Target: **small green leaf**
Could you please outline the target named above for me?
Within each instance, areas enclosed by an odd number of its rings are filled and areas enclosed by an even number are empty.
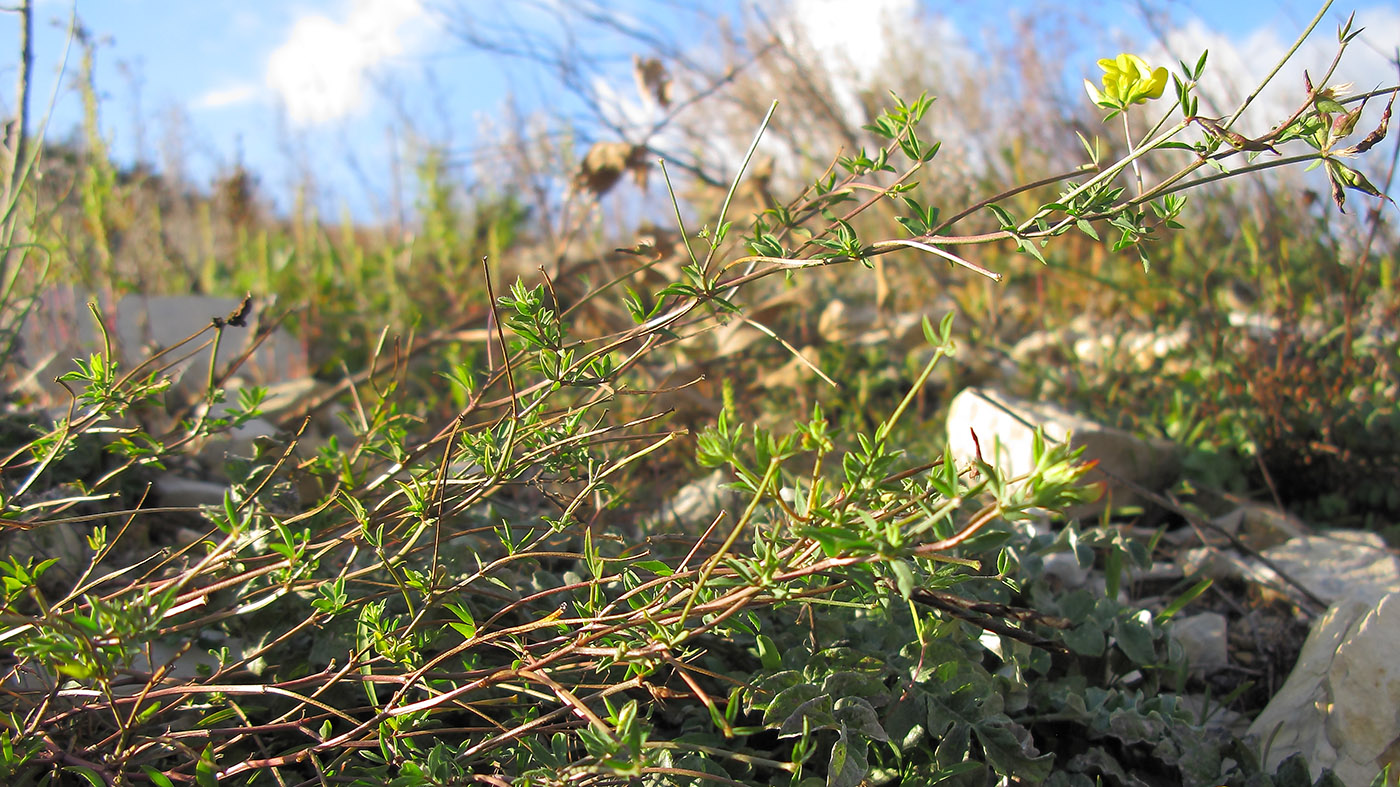
[[[903,599],[908,600],[915,586],[915,578],[911,566],[905,561],[901,559],[890,560],[889,566],[895,578],[897,588]]]
[[[878,715],[869,701],[862,697],[848,697],[840,698],[835,707],[835,716],[846,728],[859,733],[867,738],[887,743],[891,739],[880,723]]]
[[[1138,616],[1119,620],[1113,629],[1117,645],[1122,652],[1137,665],[1146,666],[1157,663],[1150,622],[1143,620]]]
[[[1063,638],[1066,646],[1079,655],[1096,657],[1103,654],[1106,643],[1104,633],[1100,627],[1093,621],[1088,621],[1064,633]]]
[[[633,567],[643,569],[649,571],[658,576],[671,576],[674,572],[669,565],[659,560],[642,560],[631,564]]]
[[[1157,615],[1156,622],[1162,623],[1168,620],[1200,595],[1213,584],[1213,579],[1203,579],[1171,602]]]
[[[195,769],[195,780],[198,787],[216,787],[218,781],[215,770],[215,764],[213,758],[213,744],[208,744],[199,757]]]
[[[827,787],[859,787],[869,770],[868,755],[868,743],[865,738],[852,734],[842,725],[839,737],[832,749],[828,763]]]
[[[168,778],[165,774],[149,766],[142,766],[144,773],[151,782],[158,787],[174,787],[172,780]]]
[[[764,669],[770,671],[776,671],[782,667],[782,655],[775,643],[770,637],[764,634],[758,634],[756,638],[761,663]]]
[[[453,613],[462,622],[456,623],[449,623],[450,627],[462,635],[464,639],[470,639],[474,637],[477,629],[476,623],[469,609],[462,605],[448,603],[443,606]]]
[[[66,772],[75,773],[82,777],[95,787],[105,787],[105,782],[100,775],[93,770],[83,766],[66,766],[61,769]]]

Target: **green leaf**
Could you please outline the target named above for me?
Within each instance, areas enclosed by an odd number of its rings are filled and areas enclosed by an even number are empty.
[[[475,636],[477,628],[474,618],[469,609],[462,605],[448,603],[443,606],[456,615],[461,622],[459,623],[450,623],[449,625],[466,639],[470,639]]]
[[[1157,663],[1150,622],[1135,616],[1118,620],[1114,628],[1114,634],[1117,646],[1131,660],[1137,665],[1146,666]]]
[[[999,206],[994,204],[990,204],[986,206],[996,217],[1001,229],[1009,229],[1015,227],[1015,222],[1007,211]]]
[[[144,773],[151,782],[158,787],[174,787],[172,780],[168,778],[165,774],[149,766],[142,766]]]
[[[901,559],[894,559],[889,562],[889,566],[895,577],[897,589],[905,601],[909,599],[915,586],[915,577],[912,569],[908,562]]]
[[[822,693],[838,698],[871,697],[884,696],[888,692],[880,673],[851,670],[841,670],[827,675],[821,685]]]
[[[805,729],[832,729],[838,727],[838,723],[833,713],[833,701],[829,695],[821,694],[798,705],[783,721],[778,732],[779,738],[802,735]],[[771,707],[764,718],[773,712]]]
[[[1047,779],[1054,763],[1053,754],[1039,754],[1034,747],[1029,731],[1009,719],[999,722],[984,722],[974,725],[973,731],[982,747],[988,763],[1000,774],[1014,777],[1027,783],[1039,783]]]
[[[1065,632],[1063,638],[1064,644],[1077,654],[1094,657],[1102,655],[1106,642],[1103,631],[1095,621],[1088,621]]]
[[[658,576],[669,576],[674,573],[673,569],[661,560],[642,560],[631,564],[634,567],[649,571]]]
[[[834,712],[835,717],[845,728],[856,731],[867,738],[887,743],[891,739],[879,722],[879,717],[870,702],[862,697],[853,697],[847,696],[837,701]]]
[[[776,671],[782,667],[782,656],[777,646],[771,638],[765,634],[758,634],[756,638],[761,664],[765,670]]]
[[[843,724],[836,744],[833,747],[829,758],[827,783],[828,787],[859,787],[869,770],[868,757],[868,743],[863,737],[851,735]]]
[[[83,766],[65,766],[61,770],[66,772],[75,773],[81,776],[95,787],[105,787],[105,782],[100,775],[93,770]]]
[[[801,683],[784,689],[778,692],[765,710],[763,720],[764,726],[771,726],[782,723],[795,713],[805,703],[818,696],[822,693],[818,686],[808,683]]]
[[[954,779],[958,783],[977,783],[987,781],[984,779],[976,779],[965,782],[957,777],[985,770],[985,766],[979,762],[971,760],[965,760],[939,769],[933,780],[927,783],[932,787]]]
[[[215,787],[218,783],[213,756],[213,743],[207,745],[199,757],[195,770],[195,782],[200,787]]]
[[[1312,781],[1307,761],[1304,755],[1300,753],[1295,753],[1280,763],[1275,773],[1274,784],[1278,787],[1311,787]]]
[[[1162,623],[1168,620],[1200,595],[1213,584],[1213,579],[1203,579],[1171,602],[1156,616],[1156,622]]]

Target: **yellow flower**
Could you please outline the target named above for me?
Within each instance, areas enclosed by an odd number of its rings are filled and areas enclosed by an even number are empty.
[[[1113,59],[1100,59],[1097,64],[1105,71],[1102,81],[1104,87],[1102,91],[1085,79],[1086,89],[1090,97],[1097,105],[1107,109],[1123,110],[1134,104],[1161,97],[1168,79],[1167,69],[1163,67],[1153,69],[1141,58],[1135,55],[1124,53]]]

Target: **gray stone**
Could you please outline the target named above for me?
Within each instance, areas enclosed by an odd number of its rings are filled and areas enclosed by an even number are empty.
[[[1190,323],[1182,323],[1170,329],[1164,328],[1150,331],[1132,330],[1106,332],[1091,318],[1081,315],[1057,330],[1033,332],[1021,339],[1009,352],[1010,360],[1023,365],[1044,362],[1062,362],[1096,366],[1127,365],[1137,368],[1147,368],[1156,362],[1188,346],[1193,338],[1194,329]]]
[[[1204,546],[1186,550],[1178,556],[1178,563],[1188,577],[1209,579],[1218,581],[1243,577],[1250,575],[1250,569],[1239,556],[1232,552],[1225,551],[1213,546]]]
[[[763,374],[759,379],[758,384],[761,389],[783,388],[796,390],[801,388],[816,377],[815,368],[820,368],[820,352],[818,348],[809,345],[800,349],[801,358],[792,357],[780,366]]]
[[[102,304],[103,317],[121,371],[131,371],[160,349],[171,347],[211,325],[213,318],[225,319],[240,306],[241,299],[198,295],[128,295]],[[74,368],[72,360],[101,351],[104,343],[86,303],[97,299],[68,287],[59,287],[44,293],[22,329],[22,350],[25,363],[42,369],[32,377],[39,384],[51,384],[53,378]],[[237,371],[248,383],[265,383],[307,376],[307,356],[301,342],[282,329],[269,336]],[[178,391],[201,394],[207,382],[209,349],[205,347],[169,370]],[[247,316],[248,327],[226,326],[220,343],[217,361],[221,372],[241,355],[256,333],[256,315]],[[197,340],[167,355],[162,361],[174,361],[192,352],[215,334],[212,329]],[[42,391],[65,402],[67,394],[55,385]]]
[[[1169,441],[1141,439],[1127,432],[1104,425],[1051,404],[1020,399],[989,389],[967,388],[952,401],[947,421],[949,442],[956,460],[967,463],[977,456],[979,443],[982,458],[1011,480],[1034,470],[1032,442],[1036,427],[1044,428],[1048,442],[1069,440],[1074,447],[1084,447],[1083,462],[1096,462],[1098,467],[1087,474],[1085,480],[1099,485],[1105,493],[1097,502],[1078,506],[1067,512],[1070,517],[1092,517],[1102,512],[1107,505],[1121,506],[1139,504],[1143,501],[1128,487],[1115,479],[1123,479],[1156,492],[1176,478],[1180,466],[1176,446]]]
[[[259,439],[276,437],[278,430],[276,425],[262,418],[252,418],[243,424],[211,435],[200,443],[196,451],[196,456],[211,467],[221,467],[223,462],[230,457],[251,458],[256,455],[256,444]]]
[[[170,475],[165,475],[155,481],[153,487],[158,504],[164,507],[178,507],[221,506],[228,487],[222,484]]]
[[[1270,341],[1282,334],[1284,330],[1283,322],[1276,316],[1266,312],[1234,310],[1227,315],[1228,323],[1233,327],[1239,329],[1250,338],[1259,341]],[[1289,326],[1289,332],[1296,330],[1304,339],[1315,340],[1321,338],[1331,326],[1316,318],[1306,318],[1296,325]]]
[[[1383,767],[1400,768],[1400,659],[1400,596],[1389,592],[1376,601],[1347,597],[1332,606],[1313,626],[1292,673],[1278,693],[1248,729],[1259,750],[1266,751],[1265,768],[1270,772],[1295,752],[1304,754],[1315,778],[1328,767],[1348,786],[1366,787]]]
[[[725,470],[717,470],[702,478],[685,485],[672,496],[650,519],[657,524],[677,524],[686,529],[704,528],[711,524],[721,511],[732,511],[743,499],[739,492],[725,486],[731,480]]]
[[[1153,331],[1100,332],[1076,340],[1073,345],[1076,358],[1082,362],[1103,366],[1111,364],[1128,364],[1137,368],[1149,368],[1154,362],[1188,346],[1193,336],[1193,327],[1189,324],[1183,323],[1170,330],[1164,328]]]
[[[1227,617],[1216,612],[1203,612],[1174,620],[1170,628],[1171,637],[1180,645],[1192,672],[1198,675],[1208,675],[1229,666]]]
[[[1081,565],[1075,554],[1071,551],[1063,551],[1049,554],[1045,556],[1042,570],[1043,575],[1054,580],[1063,589],[1073,589],[1081,587],[1088,581],[1090,574],[1090,568]]]
[[[1227,532],[1239,537],[1241,541],[1256,550],[1266,549],[1310,532],[1308,527],[1298,518],[1269,504],[1245,502],[1233,510],[1214,519],[1213,523]]]
[[[874,307],[850,307],[840,298],[828,301],[819,318],[817,330],[822,340],[829,343],[839,343],[860,346],[882,345],[897,353],[906,352],[925,342],[922,330],[923,313],[907,313],[884,315]],[[925,310],[937,314],[941,305],[944,312],[948,311],[947,304],[940,302]]]
[[[1321,535],[1297,537],[1260,553],[1326,603],[1331,603],[1347,598],[1372,601],[1385,594],[1400,591],[1400,561],[1392,554],[1379,534],[1369,531],[1337,530]],[[1255,569],[1260,576],[1282,582],[1273,570],[1259,564]]]

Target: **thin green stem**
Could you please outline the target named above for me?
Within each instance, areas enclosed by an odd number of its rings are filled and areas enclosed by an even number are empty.
[[[1262,92],[1267,85],[1296,54],[1301,46],[1320,22],[1332,4],[1333,0],[1325,0],[1322,6],[1306,28],[1268,74],[1242,103],[1222,126],[1227,130],[1238,120],[1252,103]]]

